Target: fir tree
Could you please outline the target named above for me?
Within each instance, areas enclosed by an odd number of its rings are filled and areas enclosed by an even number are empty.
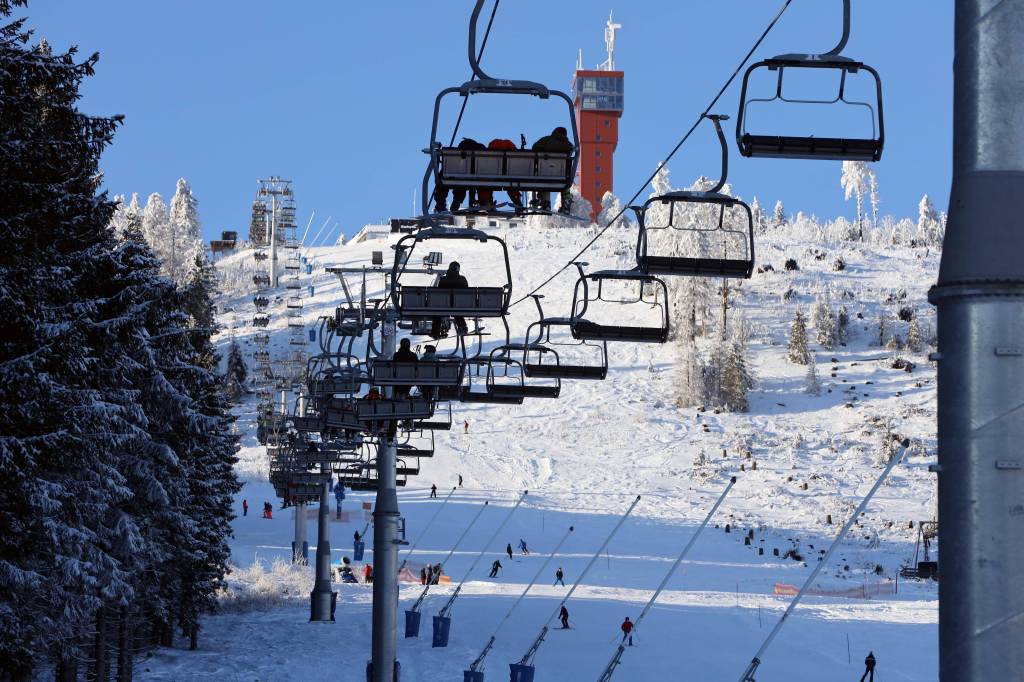
[[[200,224],[198,212],[198,202],[193,195],[186,178],[178,178],[175,194],[172,198],[168,218],[168,240],[165,248],[163,262],[164,272],[179,284],[185,283],[191,276],[190,268],[204,249],[200,236]]]
[[[795,314],[791,327],[788,348],[788,357],[790,361],[796,364],[806,365],[809,361],[809,356],[807,336],[806,322],[802,312],[798,309]]]
[[[836,341],[842,344],[846,343],[849,339],[849,315],[845,306],[841,306],[836,317]]]
[[[753,386],[753,378],[748,369],[747,356],[745,344],[740,338],[729,344],[723,374],[722,387],[724,404],[731,412],[746,412],[749,408],[748,392]]]
[[[915,353],[920,352],[923,345],[923,341],[918,315],[915,314],[910,321],[906,341],[906,346],[908,350]]]
[[[883,306],[879,307],[876,343],[877,346],[884,347],[889,339],[891,332],[891,325],[889,311]]]
[[[228,351],[226,371],[226,377],[240,384],[244,384],[247,378],[247,366],[242,354],[241,348],[236,341],[232,338]]]
[[[821,387],[816,367],[816,362],[812,353],[807,363],[807,371],[805,377],[805,393],[816,396],[821,394]]]
[[[170,220],[168,207],[159,193],[153,192],[148,198],[142,216],[142,232],[146,241],[150,248],[162,264],[168,262],[169,246],[171,239]]]
[[[778,200],[775,204],[775,209],[772,213],[771,220],[772,227],[778,228],[785,224],[785,208],[782,207],[782,202]]]
[[[827,349],[832,349],[837,341],[836,323],[835,318],[828,306],[824,301],[817,301],[812,311],[812,319],[816,332],[816,340],[823,347]]]
[[[858,240],[863,240],[863,221],[864,216],[863,203],[864,195],[868,188],[868,168],[866,163],[861,161],[842,161],[841,185],[848,201],[853,195],[856,199],[858,235]]]

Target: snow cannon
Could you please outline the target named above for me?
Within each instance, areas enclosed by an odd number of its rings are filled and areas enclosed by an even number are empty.
[[[432,648],[447,647],[449,638],[451,623],[451,618],[446,616],[433,616],[433,625]]]
[[[306,264],[306,274],[311,276],[312,272],[312,264]]]
[[[512,663],[510,666],[510,682],[534,682],[535,668],[531,665],[527,665],[520,663]]]
[[[418,637],[421,618],[421,613],[417,611],[407,610],[405,612],[405,637],[408,638]]]
[[[353,552],[353,561],[362,561],[364,556],[365,548],[365,541],[360,540],[354,541]]]
[[[314,329],[310,329],[308,333],[309,335],[309,341],[312,342],[316,341],[316,330]]]
[[[475,671],[465,670],[464,675],[463,682],[484,682],[484,673],[481,671]]]

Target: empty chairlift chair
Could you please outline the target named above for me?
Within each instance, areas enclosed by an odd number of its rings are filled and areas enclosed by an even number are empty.
[[[556,398],[560,396],[561,381],[558,377],[549,378],[548,383],[528,383],[524,381],[525,373],[522,361],[512,358],[512,352],[523,349],[522,344],[511,344],[494,349],[490,355],[487,374],[487,391],[493,395],[520,398]]]
[[[636,254],[638,268],[647,274],[716,277],[750,278],[754,264],[753,215],[747,204],[720,191],[726,184],[728,170],[728,146],[720,122],[728,117],[714,115],[706,117],[713,121],[722,149],[722,175],[715,186],[706,191],[675,191],[651,198],[640,207],[632,207],[637,217],[639,232]]]
[[[581,263],[576,263],[580,276],[574,289],[572,322],[570,327],[573,338],[586,341],[617,341],[637,343],[667,343],[670,329],[667,285],[660,278],[640,270],[609,270],[585,273]],[[608,321],[608,310],[614,310],[616,305],[619,311],[639,309],[648,319],[635,323],[628,323],[617,315]],[[624,295],[620,295],[616,289],[621,290]],[[595,310],[598,306],[605,310]]]
[[[423,214],[428,215],[431,196],[429,184],[432,177],[436,187],[446,189],[462,187],[483,190],[514,190],[534,192],[561,192],[569,189],[574,181],[578,160],[579,141],[573,101],[566,93],[548,88],[536,82],[495,78],[485,73],[477,62],[476,27],[485,0],[477,0],[470,19],[468,54],[474,78],[458,86],[444,89],[436,96],[429,147],[423,151],[431,156],[423,181]],[[551,152],[522,149],[510,150],[471,150],[444,146],[438,139],[441,104],[445,96],[457,93],[464,98],[479,94],[527,95],[546,100],[554,96],[566,102],[567,119],[573,148],[571,152]]]
[[[777,158],[855,160],[873,162],[880,160],[884,143],[884,124],[882,90],[879,74],[869,66],[840,54],[847,44],[850,32],[850,0],[843,0],[843,35],[838,45],[826,54],[784,54],[752,64],[745,73],[742,86],[736,132],[740,153],[746,157],[773,157]],[[870,136],[769,135],[749,132],[749,119],[752,104],[781,103],[785,105],[810,105],[856,107],[863,110],[870,119]],[[835,96],[827,99],[808,99],[786,96],[784,89],[784,78],[787,71],[830,71],[838,74],[838,90]],[[769,97],[753,97],[748,94],[751,76],[766,71],[775,73],[774,94]],[[851,79],[862,72],[868,74],[873,80],[873,92],[867,101],[849,98],[848,91]]]
[[[539,319],[528,327],[525,341],[522,345],[523,355],[523,369],[526,377],[583,380],[602,380],[606,378],[608,369],[606,341],[587,341],[572,338],[571,329],[573,317],[545,317],[541,302],[543,295],[531,294],[539,312]]]

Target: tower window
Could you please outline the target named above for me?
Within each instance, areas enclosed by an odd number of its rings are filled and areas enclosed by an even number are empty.
[[[596,172],[600,173],[603,170],[601,166],[596,166]]]
[[[599,158],[602,156],[602,152],[599,150],[595,150],[595,157]]]
[[[604,126],[606,127],[610,127],[610,121],[607,119],[605,119],[604,122]]]
[[[602,136],[599,134],[598,133],[595,137],[597,142],[602,140]]]
[[[598,180],[595,182],[595,186],[599,188],[602,186],[601,180]]]

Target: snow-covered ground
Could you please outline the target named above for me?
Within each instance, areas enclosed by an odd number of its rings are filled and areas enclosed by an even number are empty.
[[[437,452],[399,494],[410,541],[420,543],[411,561],[441,561],[485,499],[491,502],[446,568],[455,581],[460,581],[480,550],[488,551],[455,605],[450,647],[431,649],[429,620],[454,588],[440,585],[426,598],[421,638],[398,640],[404,680],[454,680],[475,658],[512,603],[571,524],[576,529],[545,575],[507,622],[486,662],[487,680],[504,679],[550,615],[564,589],[552,586],[554,567],[562,566],[570,586],[633,498],[642,500],[568,605],[574,630],[552,632],[536,658],[538,680],[595,680],[612,655],[623,617],[635,618],[732,474],[739,482],[641,627],[615,676],[618,680],[736,680],[790,599],[774,593],[777,584],[800,585],[842,521],[877,479],[884,424],[917,443],[913,454],[898,466],[817,581],[822,592],[860,588],[889,590],[897,570],[913,558],[917,522],[933,516],[934,370],[922,352],[898,354],[916,365],[912,373],[891,368],[894,352],[874,345],[880,309],[886,309],[894,332],[906,337],[906,323],[896,319],[899,307],[915,307],[926,336],[932,314],[924,298],[937,270],[938,254],[921,249],[812,243],[800,232],[783,230],[759,239],[758,264],[776,268],[739,285],[729,315],[742,311],[751,332],[751,359],[758,382],[747,413],[729,414],[674,406],[676,345],[611,344],[606,382],[564,382],[559,400],[532,400],[521,406],[455,405],[456,430],[437,433]],[[268,520],[258,518],[262,501],[273,500],[265,451],[256,443],[251,401],[238,406],[243,445],[238,466],[251,514],[235,521],[233,590],[237,593],[263,590],[271,596],[260,610],[244,598],[229,603],[227,612],[205,619],[199,651],[160,650],[138,667],[140,679],[362,680],[370,639],[370,590],[365,585],[340,585],[336,624],[308,623],[312,568],[271,568],[272,561],[289,557],[294,522],[289,509]],[[878,680],[932,680],[937,678],[937,592],[935,584],[898,582],[898,593],[865,598],[808,596],[764,658],[757,680],[859,680],[868,649],[879,659]],[[515,296],[526,293],[572,256],[593,234],[590,228],[550,229],[535,225],[497,232],[509,245]],[[788,362],[786,340],[793,312],[827,295],[833,306],[847,306],[852,337],[846,346],[827,351],[814,344],[822,390],[818,397],[804,393],[806,367]],[[392,252],[383,241],[313,250],[315,296],[305,302],[306,322],[331,313],[342,297],[340,284],[323,266],[369,264],[371,251]],[[445,263],[458,259],[472,284],[494,284],[501,251],[448,241],[426,250],[443,250]],[[222,344],[234,337],[251,353],[251,293],[224,299]],[[636,232],[612,229],[586,256],[591,268],[625,265]],[[350,554],[352,533],[365,525],[360,504],[373,495],[348,495],[349,521],[331,523],[332,560]],[[576,273],[568,270],[544,290],[548,314],[567,314]],[[486,579],[490,562],[524,537],[533,554],[507,563],[498,579]],[[440,501],[427,499],[431,482],[443,497],[461,474],[465,482],[427,533],[422,532]],[[272,350],[287,350],[283,301],[271,309]],[[514,308],[509,323],[516,339],[537,314],[530,300]],[[492,547],[483,547],[522,489],[530,494]],[[402,587],[401,608],[409,608],[420,592],[416,585]],[[247,264],[245,252],[219,263],[227,273]],[[369,296],[380,296],[383,278],[372,274],[366,283]],[[801,270],[784,272],[785,259],[796,258]],[[804,561],[775,557],[797,548]],[[315,546],[316,520],[309,518],[309,537]],[[742,539],[751,528],[755,538],[748,547]],[[846,269],[833,270],[840,256]]]

